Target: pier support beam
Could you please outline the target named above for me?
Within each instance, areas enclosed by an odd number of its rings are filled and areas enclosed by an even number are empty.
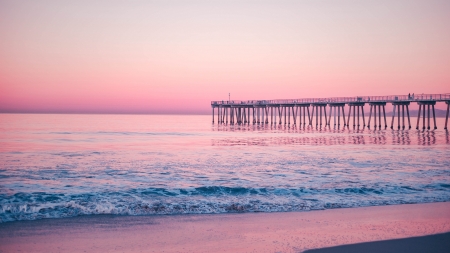
[[[318,125],[318,109],[320,109],[320,107],[316,106],[315,105],[316,118],[315,116],[316,120],[316,128]]]
[[[355,106],[353,105],[349,105],[350,109],[349,112],[349,116],[350,116],[350,112],[353,111],[353,118],[352,116],[353,122],[353,129],[355,126]],[[348,122],[350,121],[350,117],[349,117]]]
[[[293,125],[297,126],[296,125],[296,123],[297,117],[298,107],[294,105],[292,108],[293,120]]]
[[[226,107],[222,107],[222,123],[226,124],[227,122],[226,121],[227,111]]]
[[[321,103],[317,103],[319,104],[312,104],[313,110],[312,116],[310,120],[310,125],[311,125],[313,117],[314,117],[314,111],[316,112],[315,117],[315,126],[318,127],[322,127],[322,116],[325,115],[325,121],[326,122],[326,108],[327,104]],[[325,123],[325,127],[327,124]],[[323,111],[323,115],[322,113]]]
[[[435,115],[435,110],[434,106],[436,103],[436,101],[418,101],[419,106],[418,117],[417,122],[416,129],[419,129],[420,125],[419,123],[420,121],[420,115],[422,110],[423,110],[422,114],[423,120],[423,125],[422,129],[425,130],[426,128],[429,130],[430,128],[430,119],[431,115],[430,110],[430,105],[432,106],[432,110],[434,123],[434,129],[437,129]],[[427,127],[425,126],[425,119],[426,115],[428,119],[427,122]],[[425,106],[427,106],[427,110],[426,108]],[[426,114],[426,110],[428,111]]]
[[[330,111],[328,120],[328,124],[330,127],[331,123],[331,118],[333,113],[333,118],[334,120],[333,125],[336,126],[337,124],[338,128],[339,128],[341,124],[341,111],[343,115],[343,125],[345,126],[346,124],[344,111],[345,103],[331,103],[329,104],[330,108]],[[336,119],[337,116],[337,121]]]
[[[256,110],[254,109],[256,109],[253,105],[252,110],[252,116],[253,120],[252,121],[253,125],[256,124]]]
[[[358,128],[361,126],[360,123],[360,114],[362,115],[363,121],[364,123],[365,121],[363,108],[365,104],[364,102],[354,102],[348,104],[350,109],[349,108],[349,113],[347,121],[347,125],[349,126],[350,116],[350,112],[353,111],[353,121],[352,119],[353,124],[353,128]]]
[[[344,107],[345,105],[341,107],[338,107],[338,127],[340,127],[340,118],[341,110],[344,116]],[[344,125],[345,127],[345,116],[343,120]]]
[[[425,124],[425,115],[426,107],[425,109],[426,104],[425,104],[421,107],[423,107],[422,113],[423,123],[423,129],[426,129]]]
[[[361,107],[362,115],[363,123],[363,127],[365,127],[365,117],[364,110],[364,106]]]
[[[295,125],[296,123],[296,119],[298,115],[299,121],[299,126],[304,125],[302,126],[311,125],[312,119],[312,118],[310,115],[309,107],[312,105],[308,104],[297,104],[295,105],[291,105],[292,109],[293,117],[293,121]],[[314,110],[313,108],[313,112],[314,114]]]
[[[279,121],[279,125],[283,124],[282,123],[282,107],[280,107],[282,106],[278,107],[278,111]]]
[[[437,129],[436,123],[435,110],[434,103],[432,106],[433,117],[434,125],[434,129]]]
[[[277,125],[277,116],[276,118],[277,114],[276,111],[277,113],[277,107],[272,107],[273,111],[273,125]]]
[[[229,117],[228,108],[227,107],[223,108],[225,109],[225,123],[228,124],[228,115]]]
[[[221,111],[221,107],[220,106],[216,107],[218,108],[217,119],[218,124],[222,123],[221,120],[221,113],[220,115]]]
[[[317,107],[319,108],[319,113],[320,111],[319,116],[320,122],[320,126],[322,126],[322,111],[323,107],[321,106]]]
[[[311,118],[310,114],[309,107],[305,108],[307,109],[309,124],[310,126],[311,124]]]
[[[372,116],[372,109],[374,113],[374,127],[376,130],[377,126],[377,111],[378,113],[378,126],[380,130],[381,128],[381,123],[382,115],[381,113],[383,113],[385,128],[387,128],[387,124],[385,110],[386,102],[371,102],[370,104],[369,102],[370,108],[370,110],[368,124],[368,128],[370,128],[370,123]],[[381,112],[381,108],[384,111],[382,112]]]
[[[444,129],[447,130],[447,126],[449,114],[450,106],[450,101],[446,101],[445,103],[447,104],[447,109],[446,113],[445,124]]]
[[[297,106],[298,110],[299,122],[299,126],[303,125],[302,124],[302,113],[303,107],[301,107]]]
[[[347,121],[346,125],[349,126],[349,124],[351,113],[351,108],[353,107],[349,106],[348,118]]]
[[[407,116],[409,129],[411,129],[410,115],[409,112],[409,106],[406,106]]]
[[[264,114],[264,107],[260,107],[259,110],[259,114],[260,112],[259,117],[259,122],[260,124],[264,124],[265,115]]]
[[[405,108],[406,108],[408,123],[409,130],[411,127],[409,113],[409,108],[410,102],[394,102],[392,103],[393,107],[393,113],[391,125],[391,129],[393,129],[395,117],[395,112],[397,109],[397,126],[398,130],[403,129],[405,129]],[[400,119],[400,115],[401,113],[401,117]]]
[[[287,115],[288,125],[290,125],[290,117],[291,107],[289,106],[286,107],[287,111]]]
[[[370,104],[370,109],[371,107],[370,112],[371,110],[369,117],[368,127],[370,128],[370,123],[372,116],[372,111],[373,109],[374,125],[374,129],[378,128],[377,127],[376,121],[377,111],[378,104],[372,104],[374,103]]]
[[[237,115],[236,111],[237,113],[237,108],[232,107],[231,110],[231,115],[230,113],[231,117],[231,123],[234,124],[236,123],[237,119]],[[236,116],[236,120],[235,122],[235,118]]]
[[[346,118],[345,113],[344,106],[341,107],[342,111],[342,115],[343,119],[344,127],[347,126],[345,122],[346,122]],[[350,115],[347,116],[350,117]]]
[[[333,107],[330,106],[329,115],[328,121],[327,119],[326,121],[326,125],[330,126],[330,122],[332,113]]]

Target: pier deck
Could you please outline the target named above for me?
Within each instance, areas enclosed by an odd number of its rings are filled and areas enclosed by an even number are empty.
[[[405,115],[408,123],[408,128],[411,128],[409,105],[416,102],[419,106],[417,118],[416,129],[420,129],[420,119],[422,116],[422,129],[430,129],[431,114],[432,115],[434,124],[434,129],[437,129],[435,115],[435,105],[439,102],[447,103],[446,117],[444,129],[447,129],[448,120],[450,105],[450,93],[443,94],[421,94],[417,95],[411,94],[405,95],[371,96],[342,97],[322,98],[281,99],[269,100],[247,100],[211,101],[213,124],[215,112],[217,108],[217,122],[223,124],[289,124],[297,125],[297,119],[299,125],[320,127],[321,125],[330,126],[332,114],[334,118],[334,125],[341,126],[341,114],[342,112],[343,126],[364,127],[370,127],[373,111],[374,128],[387,128],[386,112],[385,107],[388,103],[393,104],[393,113],[391,121],[391,129],[393,129],[396,120],[398,129],[405,129]],[[364,106],[367,102],[370,106],[370,111],[367,126],[365,121]],[[346,117],[345,110],[346,105],[349,107],[348,112]],[[327,117],[327,107],[329,107],[329,112]],[[351,116],[353,120],[350,122]],[[427,118],[427,125],[425,121]]]

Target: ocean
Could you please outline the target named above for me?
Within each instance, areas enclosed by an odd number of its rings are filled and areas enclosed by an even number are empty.
[[[93,115],[71,114],[0,114],[0,222],[105,214],[138,215],[204,214],[238,212],[285,212],[402,204],[450,201],[450,132],[443,130],[444,118],[437,118],[438,130],[415,130],[415,121],[412,130],[384,130],[325,127],[320,128],[312,127],[276,125],[226,125],[212,124],[211,115]]]

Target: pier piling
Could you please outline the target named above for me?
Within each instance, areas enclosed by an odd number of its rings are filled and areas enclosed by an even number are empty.
[[[422,128],[423,130],[427,129],[430,130],[430,123],[431,115],[430,106],[431,106],[433,117],[434,125],[434,129],[437,129],[436,121],[435,116],[435,109],[434,105],[436,104],[436,101],[418,101],[419,107],[417,123],[416,129],[419,129],[420,125],[419,126],[421,112],[422,110]],[[426,116],[427,118],[427,127],[425,124]]]
[[[397,128],[398,130],[402,129],[404,130],[406,126],[405,125],[405,110],[407,113],[407,118],[409,126],[410,129],[411,127],[409,113],[409,107],[410,103],[409,101],[407,102],[394,102],[392,103],[394,108],[393,109],[393,115],[391,125],[391,129],[393,129],[394,122],[395,118],[395,112],[397,108]]]
[[[382,115],[383,113],[384,125],[387,129],[387,124],[385,108],[386,103],[391,103],[393,107],[391,123],[391,129],[394,129],[395,120],[397,120],[397,129],[407,129],[406,120],[410,130],[411,124],[409,108],[410,103],[417,103],[419,106],[416,125],[416,129],[420,128],[422,123],[422,129],[431,129],[431,117],[433,117],[433,129],[437,129],[435,108],[436,102],[446,102],[447,108],[444,129],[448,128],[448,119],[450,108],[450,93],[445,94],[423,94],[416,97],[409,95],[352,97],[330,98],[286,99],[275,100],[221,101],[212,101],[212,124],[228,124],[232,125],[239,124],[263,124],[279,125],[283,124],[289,126],[293,125],[297,127],[297,116],[298,118],[298,125],[308,126],[313,126],[314,116],[316,127],[331,126],[331,118],[333,117],[333,125],[340,127],[342,114],[344,128],[350,125],[350,117],[353,117],[352,123],[354,128],[367,126],[369,128],[373,117],[374,122],[373,127],[381,129]],[[368,102],[370,106],[369,117],[367,125],[365,121],[364,106]],[[345,115],[345,105],[349,106],[348,116]],[[331,107],[327,113],[327,106]],[[308,108],[312,105],[312,111]]]
[[[446,113],[445,124],[444,129],[447,130],[447,126],[449,113],[450,107],[450,101],[446,101],[445,103],[447,104],[447,109]]]

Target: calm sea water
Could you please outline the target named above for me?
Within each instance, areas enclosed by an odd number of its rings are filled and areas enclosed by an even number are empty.
[[[443,129],[444,119],[438,118],[438,130],[430,131],[404,130],[368,130],[290,127],[251,125],[239,126],[211,125],[211,116],[148,115],[68,115],[0,114],[0,222],[97,214],[142,215],[200,213],[303,211],[319,209],[430,202],[450,201],[450,148],[449,133]]]

